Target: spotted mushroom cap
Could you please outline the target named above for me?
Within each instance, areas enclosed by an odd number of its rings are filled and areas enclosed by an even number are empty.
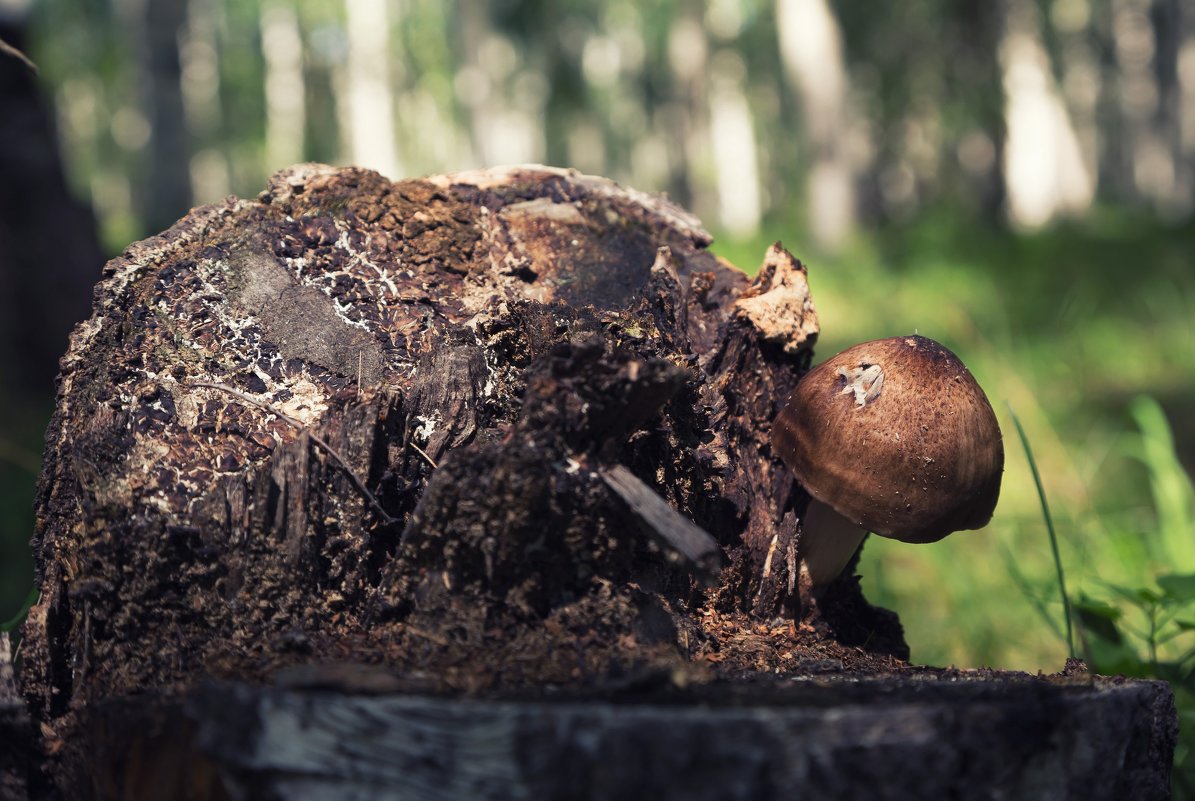
[[[773,424],[772,441],[775,449],[809,493],[851,521],[879,535],[910,542],[934,542],[957,530],[981,528],[989,522],[998,498],[1003,466],[1002,438],[992,407],[977,382],[954,353],[931,339],[915,335],[866,342],[850,348],[814,368],[802,380]]]

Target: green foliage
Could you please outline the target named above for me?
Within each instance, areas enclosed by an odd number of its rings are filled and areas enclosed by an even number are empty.
[[[1165,572],[1175,568],[1186,570],[1195,559],[1195,520],[1191,482],[1178,460],[1170,427],[1159,405],[1152,398],[1138,397],[1131,403],[1131,412],[1140,430],[1129,449],[1143,462],[1149,474],[1157,523],[1149,542],[1155,560],[1137,565],[1137,580],[1129,585],[1094,580],[1090,593],[1085,589],[1069,604],[1061,566],[1058,562],[1059,591],[1077,623],[1084,659],[1096,673],[1166,680],[1174,687],[1180,715],[1180,740],[1176,753],[1174,782],[1178,798],[1195,798],[1195,785],[1190,777],[1195,773],[1195,573]],[[1056,540],[1041,482],[1037,484],[1051,541]],[[1017,423],[1032,468],[1033,463],[1029,444]]]
[[[1195,491],[1177,456],[1174,438],[1165,414],[1157,402],[1150,397],[1138,397],[1131,403],[1130,412],[1140,430],[1140,437],[1128,446],[1129,453],[1141,462],[1147,469],[1156,518],[1157,544],[1155,558],[1163,560],[1177,570],[1188,573],[1195,573]],[[1169,586],[1177,588],[1176,581],[1170,581]]]

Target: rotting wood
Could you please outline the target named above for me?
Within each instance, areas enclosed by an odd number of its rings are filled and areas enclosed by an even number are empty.
[[[406,691],[470,697],[561,691],[605,692],[624,685],[695,684],[760,675],[906,669],[907,648],[895,615],[869,606],[849,570],[815,601],[802,592],[795,560],[806,497],[770,449],[769,424],[809,363],[817,323],[802,264],[777,245],[754,280],[709,252],[710,237],[695,219],[668,201],[570,171],[530,166],[392,183],[370,171],[301,165],[277,174],[260,197],[198,208],[161,236],[133,245],[104,268],[92,318],[77,328],[65,357],[39,490],[34,548],[41,594],[25,625],[22,691],[41,736],[40,788],[83,798],[121,759],[112,734],[134,719],[107,719],[100,711],[136,692],[155,710],[208,679],[264,683],[329,663],[375,665]],[[642,536],[644,524],[668,544]]]
[[[368,502],[384,525],[399,522],[390,515],[340,454],[322,438],[315,434],[308,432],[310,439],[341,466],[356,488]],[[304,426],[293,418],[271,406],[251,397],[240,391],[222,384],[202,382],[193,382],[193,386],[220,390],[278,417],[300,431],[304,431]],[[435,463],[431,462],[434,469]]]
[[[665,200],[574,172],[532,166],[392,183],[369,171],[301,165],[274,176],[262,196],[197,209],[164,234],[134,245],[105,267],[92,317],[72,335],[44,460],[34,549],[43,598],[29,616],[22,684],[50,752],[78,760],[79,713],[103,698],[156,687],[178,687],[208,676],[261,677],[328,652],[438,676],[439,691],[482,692],[503,687],[601,682],[612,671],[691,662],[718,670],[772,664],[799,644],[755,633],[748,621],[810,613],[782,561],[760,571],[776,533],[792,543],[804,497],[770,453],[766,426],[808,362],[817,322],[799,262],[776,247],[756,282],[708,252],[709,236],[692,216]],[[859,630],[839,639],[825,623],[808,637],[850,655],[860,632],[880,662],[906,651],[895,619],[869,607],[848,580],[840,594]],[[660,497],[659,506],[630,506],[596,472],[617,465],[626,472],[615,485]],[[714,553],[678,519],[709,532],[727,566],[713,582]],[[702,606],[735,623],[736,645],[698,613]],[[799,314],[785,343],[777,338],[776,307]],[[644,525],[677,539],[667,548],[640,534]],[[678,544],[698,561],[695,571],[669,558]]]
[[[1118,801],[1161,801],[1168,798],[1167,763],[1175,736],[1173,697],[1165,683],[1073,675],[1038,676],[998,671],[923,670],[876,676],[810,675],[804,681],[755,675],[752,679],[680,686],[659,675],[608,685],[598,692],[556,692],[550,697],[451,698],[412,694],[399,677],[375,665],[323,664],[283,671],[275,687],[227,683],[204,686],[163,704],[119,698],[97,705],[94,724],[110,734],[104,745],[111,755],[98,779],[126,801],[318,798],[441,801],[525,798],[609,801],[644,797],[682,801],[784,799],[816,793],[836,801],[925,798]]]

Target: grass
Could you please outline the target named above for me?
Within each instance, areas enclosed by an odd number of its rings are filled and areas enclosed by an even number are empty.
[[[1059,593],[1063,606],[1065,637],[1069,656],[1076,657],[1076,652],[1073,633],[1073,614],[1065,578],[1065,572],[1058,544],[1058,539],[1039,471],[1034,458],[1029,440],[1019,419],[1010,407],[1009,412],[1018,434],[1034,483],[1041,505],[1042,514],[1046,527],[1056,572]],[[1044,606],[1038,605],[1037,610],[1044,613]],[[1026,594],[1033,598],[1032,592]]]
[[[1125,585],[1099,580],[1089,591],[1083,590],[1073,605],[1068,595],[1045,491],[1038,478],[1028,440],[1014,417],[1037,486],[1044,518],[1057,564],[1058,588],[1067,616],[1068,646],[1075,653],[1070,627],[1072,612],[1080,632],[1083,656],[1095,672],[1166,680],[1175,691],[1180,717],[1180,733],[1175,755],[1174,788],[1177,799],[1195,799],[1195,637],[1195,573],[1189,572],[1195,565],[1192,536],[1195,532],[1195,491],[1176,456],[1170,428],[1158,404],[1147,396],[1135,399],[1130,408],[1140,430],[1135,443],[1139,457],[1149,471],[1158,521],[1152,539],[1154,561],[1131,565],[1136,572]]]

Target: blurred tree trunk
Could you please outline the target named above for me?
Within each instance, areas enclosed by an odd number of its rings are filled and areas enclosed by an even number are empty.
[[[303,42],[296,11],[287,4],[273,2],[264,4],[260,10],[260,22],[262,34],[262,49],[265,62],[266,136],[266,160],[271,169],[279,169],[303,160],[306,116],[303,64]]]
[[[1184,157],[1182,123],[1182,89],[1179,77],[1179,57],[1190,22],[1183,17],[1191,17],[1190,2],[1185,5],[1179,0],[1154,0],[1151,11],[1155,42],[1154,66],[1158,92],[1158,102],[1154,126],[1160,143],[1168,154],[1173,174],[1171,187],[1161,209],[1165,215],[1176,217],[1189,212],[1192,204],[1190,195],[1192,190],[1190,165]]]
[[[72,197],[66,184],[53,117],[40,96],[37,83],[29,68],[15,57],[0,55],[0,179],[0,271],[4,291],[0,293],[0,409],[9,399],[39,400],[51,398],[58,358],[65,350],[70,327],[87,316],[90,305],[90,290],[104,261],[90,208]],[[24,20],[0,21],[0,38],[19,49],[26,47]]]
[[[847,153],[847,111],[849,87],[843,50],[842,34],[836,17],[826,0],[777,0],[775,9],[777,30],[784,70],[790,85],[796,92],[802,112],[802,127],[809,153],[803,160],[806,166],[805,207],[807,224],[815,242],[822,248],[833,250],[841,246],[855,223],[854,179]]]
[[[480,165],[490,165],[489,107],[495,87],[480,62],[480,51],[492,27],[490,5],[489,0],[457,0],[456,5],[455,45],[457,66],[454,82],[457,97],[463,108],[474,160]]]
[[[1133,124],[1124,107],[1129,93],[1124,70],[1124,52],[1118,52],[1124,31],[1118,29],[1126,12],[1126,0],[1112,0],[1112,2],[1092,5],[1094,19],[1093,32],[1098,38],[1101,55],[1102,89],[1099,105],[1099,127],[1103,144],[1099,156],[1099,186],[1104,197],[1130,199],[1138,197],[1134,179],[1132,144],[1134,139]]]
[[[219,201],[231,192],[230,153],[223,138],[233,134],[225,134],[225,122],[221,101],[221,75],[222,45],[220,33],[223,11],[220,0],[187,0],[187,21],[179,45],[182,73],[182,98],[192,153],[190,174],[194,204]]]
[[[144,0],[142,21],[144,34],[140,55],[145,106],[150,129],[145,192],[142,214],[146,230],[156,231],[165,229],[189,209],[193,201],[190,173],[191,144],[185,118],[181,87],[181,70],[179,38],[186,20],[187,0]]]
[[[1003,2],[985,2],[963,5],[956,20],[956,35],[951,41],[959,45],[950,58],[951,66],[946,72],[952,95],[957,102],[969,103],[974,128],[949,140],[950,149],[942,155],[949,166],[948,172],[959,177],[953,182],[948,174],[946,191],[964,199],[972,199],[981,218],[990,221],[1002,219],[1007,197],[1003,177],[1007,132],[1000,78],[999,45],[1004,23]],[[975,162],[969,162],[970,153],[966,150],[969,136],[982,148],[984,141],[990,144],[990,160],[984,165],[982,155],[975,155]]]
[[[1037,227],[1047,224],[1060,215],[1078,215],[1089,209],[1095,190],[1094,177],[1083,160],[1080,139],[1069,110],[1062,100],[1044,39],[1046,28],[1035,5],[1030,2],[1013,2],[1009,4],[1001,53],[1008,133],[1005,170],[1009,216],[1018,226]]]
[[[702,161],[709,144],[708,93],[709,61],[708,44],[702,22],[702,5],[688,1],[683,3],[670,24],[667,40],[667,51],[671,83],[672,109],[665,119],[668,139],[677,146],[670,148],[668,194],[685,206],[694,209],[699,217],[716,217],[716,198],[711,197],[705,182],[699,176]]]
[[[547,164],[572,166],[569,139],[577,114],[586,106],[586,87],[576,63],[570,60],[564,51],[560,29],[563,16],[559,5],[553,1],[526,2],[533,13],[528,13],[530,32],[537,34],[543,73],[548,83],[547,95],[544,108],[545,150]]]
[[[730,235],[746,238],[758,230],[761,219],[761,200],[758,152],[756,145],[754,119],[746,93],[746,67],[739,55],[728,49],[720,49],[712,59],[709,97],[710,140],[718,198],[719,223]]]
[[[18,58],[0,53],[0,205],[0,473],[0,486],[4,486],[3,524],[0,528],[0,620],[16,612],[32,580],[32,562],[27,543],[35,522],[32,509],[42,432],[51,413],[58,357],[65,351],[70,328],[88,315],[92,286],[104,261],[90,207],[74,198],[68,188],[60,155],[54,117],[41,96],[35,76]],[[27,43],[24,17],[0,17],[0,39],[24,51]],[[0,799],[5,797],[5,745],[0,742]]]
[[[342,115],[347,114],[347,126],[342,116],[342,128],[348,128],[345,141],[349,146],[349,160],[354,164],[376,170],[393,179],[401,178],[406,171],[399,158],[394,116],[394,87],[389,68],[390,17],[386,0],[346,0],[348,43],[348,68],[344,83],[340,88]]]

